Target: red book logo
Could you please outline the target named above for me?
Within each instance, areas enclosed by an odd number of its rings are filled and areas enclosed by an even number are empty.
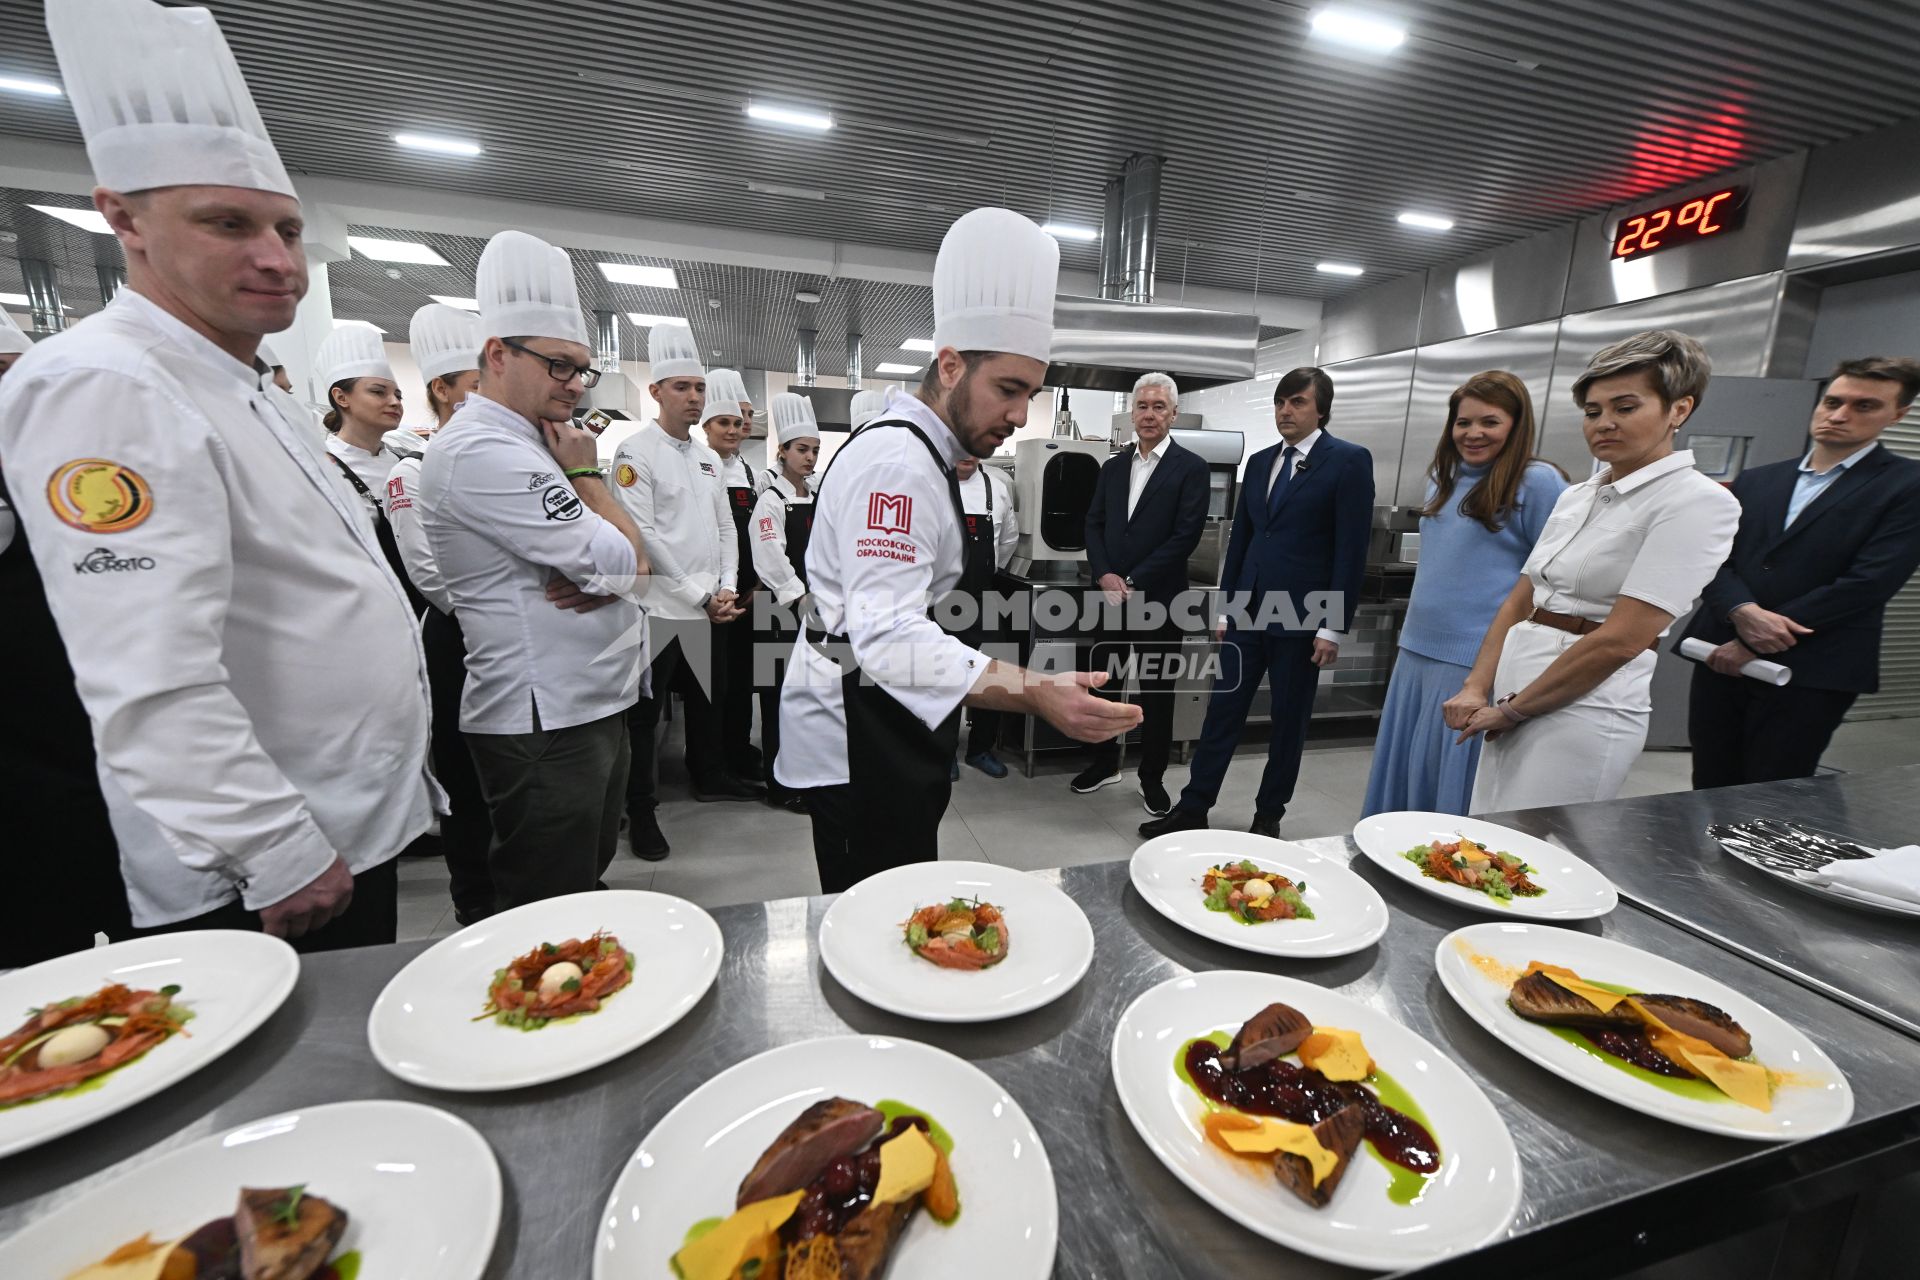
[[[872,530],[887,533],[910,534],[912,499],[910,495],[899,495],[875,492],[870,495],[868,527]]]

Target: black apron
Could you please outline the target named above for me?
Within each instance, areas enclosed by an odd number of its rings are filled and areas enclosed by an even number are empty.
[[[428,601],[416,590],[407,574],[390,524],[380,501],[346,462],[336,455],[329,452],[326,456],[333,461],[355,490],[372,508],[378,544],[392,572],[404,590],[415,618],[419,619],[430,606]]]
[[[986,512],[963,514],[965,560],[961,578],[954,593],[970,597],[977,607],[972,624],[952,633],[969,647],[980,648],[985,634],[982,612],[986,597],[993,587],[997,568],[993,516],[993,484],[990,477],[982,475],[986,497]]]
[[[786,503],[784,509],[784,527],[787,559],[804,586],[807,582],[806,553],[809,545],[814,511],[814,501],[811,496],[807,501],[792,500]]]
[[[726,485],[725,490],[736,532],[738,561],[737,580],[737,594],[742,598],[759,585],[760,580],[754,568],[751,551],[751,536],[752,514],[758,495],[750,484],[742,486]]]
[[[860,821],[848,830],[847,867],[820,866],[824,886],[830,877],[850,883],[894,866],[938,858],[938,829],[951,795],[950,772],[959,740],[961,709],[958,704],[937,728],[930,729],[879,683],[863,680],[846,636],[829,634],[809,625],[806,638],[816,651],[842,668],[850,795]],[[860,434],[894,427],[909,430],[921,442],[947,481],[956,518],[964,532],[966,523],[956,474],[918,425],[900,418],[871,423]],[[825,482],[815,486],[816,502]]]

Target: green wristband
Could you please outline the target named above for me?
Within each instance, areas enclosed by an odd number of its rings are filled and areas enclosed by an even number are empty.
[[[590,476],[604,479],[604,469],[597,467],[583,467],[565,470],[564,474],[568,479]]]

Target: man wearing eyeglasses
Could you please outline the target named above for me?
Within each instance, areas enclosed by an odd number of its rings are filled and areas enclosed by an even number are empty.
[[[607,488],[592,435],[570,421],[584,390],[598,380],[567,254],[523,232],[504,231],[489,241],[476,274],[482,337],[479,386],[449,421],[423,459],[419,501],[423,525],[466,639],[468,671],[460,717],[490,811],[495,833],[488,860],[498,910],[595,887],[615,854],[630,759],[625,718],[637,698],[645,639],[637,606],[614,593],[650,571],[639,530]]]

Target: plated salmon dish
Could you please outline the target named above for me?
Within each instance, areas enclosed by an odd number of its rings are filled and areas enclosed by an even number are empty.
[[[964,970],[982,970],[1001,963],[1008,954],[1009,937],[1005,917],[995,904],[957,898],[945,903],[917,909],[903,925],[905,944],[917,955],[940,967]]]
[[[1515,854],[1491,850],[1462,835],[1452,839],[1437,839],[1404,852],[1401,856],[1418,867],[1427,878],[1458,885],[1497,900],[1509,900],[1515,897],[1533,898],[1542,896],[1548,891],[1528,878],[1537,870]]]
[[[134,989],[122,984],[111,984],[87,996],[70,998],[31,1010],[27,1021],[0,1041],[0,1108],[75,1090],[89,1081],[136,1060],[177,1033],[192,1014],[173,1000],[181,988],[169,985],[158,990]]]
[[[486,1008],[474,1021],[493,1018],[499,1025],[534,1031],[553,1021],[598,1012],[604,1000],[631,983],[636,959],[613,935],[601,930],[585,939],[570,939],[557,944],[544,942],[494,973]]]
[[[1250,860],[1211,866],[1202,877],[1201,886],[1205,906],[1210,910],[1225,913],[1241,923],[1250,924],[1289,919],[1315,919],[1314,913],[1304,900],[1305,882],[1296,883],[1287,877],[1264,870]]]

